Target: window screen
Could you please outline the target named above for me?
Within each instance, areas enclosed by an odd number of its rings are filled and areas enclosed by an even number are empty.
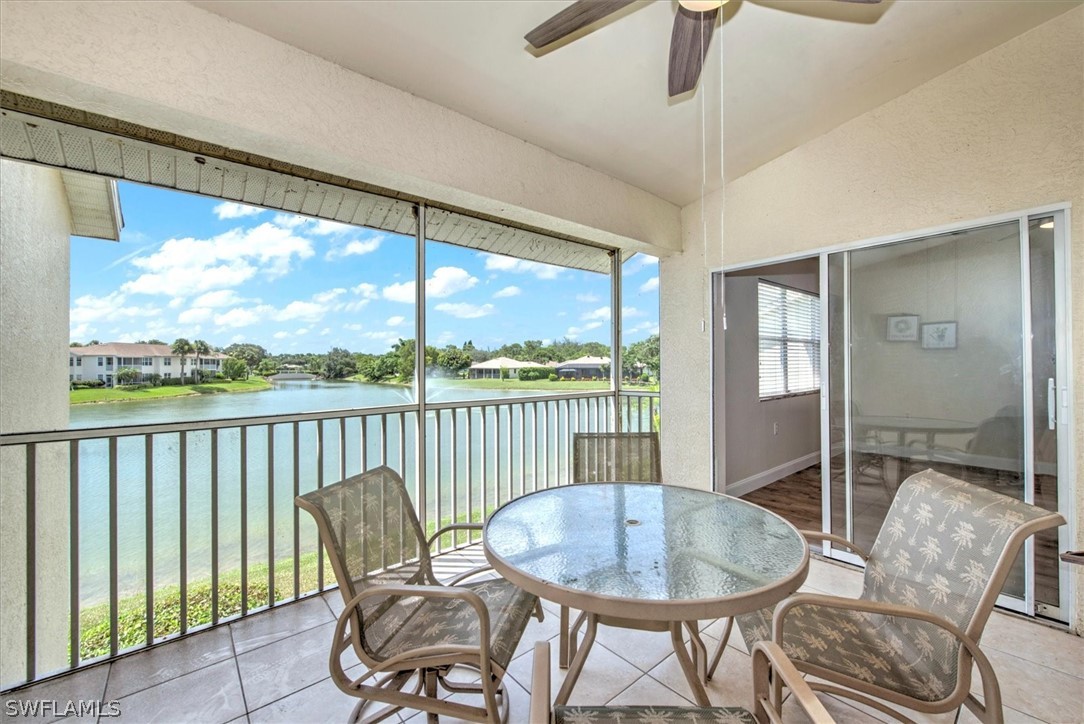
[[[759,346],[759,395],[761,399],[811,392],[820,389],[819,351],[820,337],[819,299],[817,295],[761,280],[758,284]]]

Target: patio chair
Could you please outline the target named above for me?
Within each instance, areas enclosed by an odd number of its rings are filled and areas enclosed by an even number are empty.
[[[965,704],[981,722],[1003,722],[1000,690],[994,670],[979,644],[986,622],[1027,537],[1066,523],[1061,515],[931,470],[916,473],[901,484],[870,553],[837,536],[805,530],[809,541],[827,540],[856,552],[866,563],[863,592],[858,599],[807,593],[794,594],[774,608],[736,617],[747,645],[767,639],[780,643],[799,671],[819,678],[813,689],[848,697],[904,721],[890,703],[925,713],[951,712]],[[982,685],[982,701],[970,693],[972,663],[977,667]],[[727,642],[724,638],[708,672],[714,669]]]
[[[652,432],[642,433],[574,433],[572,442],[573,458],[573,483],[608,482],[646,482],[661,483],[661,471],[658,435]],[[570,610],[565,606],[561,606],[560,618],[559,660],[562,668],[567,668],[576,651],[576,634],[586,619],[582,613],[570,624]]]
[[[567,706],[551,707],[550,682],[550,654],[548,642],[540,641],[535,643],[529,724],[662,724],[668,722],[679,724],[778,724],[783,721],[781,687],[785,684],[791,691],[790,697],[813,724],[829,724],[834,721],[809,685],[777,645],[769,641],[760,642],[752,648],[753,688],[753,710],[736,707],[657,706]]]
[[[573,437],[573,482],[662,482],[658,436],[652,432],[642,433],[575,433]]]
[[[333,681],[344,693],[361,698],[351,721],[377,722],[403,708],[425,710],[433,722],[438,714],[493,724],[507,719],[507,701],[501,681],[531,613],[537,607],[538,599],[502,579],[460,583],[482,569],[472,569],[444,585],[434,577],[429,549],[433,541],[449,531],[481,529],[481,525],[459,524],[445,527],[426,539],[401,477],[388,467],[379,467],[295,498],[295,505],[313,515],[345,603],[335,629],[329,665]],[[451,692],[480,694],[481,707],[439,699],[438,685]],[[341,655],[351,648],[366,670],[356,675],[346,673]],[[456,666],[467,666],[479,680],[472,685],[450,680],[449,675]],[[376,701],[388,705],[362,719],[367,707]]]

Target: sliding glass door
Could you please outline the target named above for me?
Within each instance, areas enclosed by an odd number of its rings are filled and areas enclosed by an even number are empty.
[[[1059,243],[1063,213],[1049,215],[1014,219],[997,224],[825,255],[822,261],[828,342],[824,426],[825,527],[867,548],[873,543],[900,481],[920,469],[931,468],[1054,510],[1059,509],[1058,441],[1060,409],[1059,349]],[[1057,619],[1066,608],[1058,557],[1059,531],[1030,542],[1003,590],[1002,604],[1028,613],[1041,612]]]

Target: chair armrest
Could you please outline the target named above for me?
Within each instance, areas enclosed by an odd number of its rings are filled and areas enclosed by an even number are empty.
[[[783,622],[788,612],[797,606],[808,605],[904,618],[925,622],[936,626],[950,633],[972,657],[982,680],[985,709],[1001,712],[1002,704],[999,685],[991,663],[976,641],[953,623],[929,611],[891,603],[808,593],[798,593],[787,598],[776,607],[773,617],[773,641],[780,644],[783,639]],[[957,676],[965,676],[970,672],[962,666]]]
[[[802,529],[798,532],[806,539],[808,543],[813,544],[819,541],[829,541],[835,544],[848,549],[860,556],[863,561],[868,561],[870,555],[861,547],[839,536],[832,534],[819,531],[807,530]]]
[[[442,528],[438,530],[427,539],[426,546],[431,547],[433,542],[440,538],[441,536],[453,531],[460,530],[474,530],[479,531],[483,530],[483,524],[453,524]]]
[[[785,685],[789,688],[794,699],[814,724],[832,724],[833,719],[801,674],[777,643],[765,640],[756,643],[753,649],[752,658],[754,682],[754,717],[758,720],[782,721],[781,706],[782,706],[781,685]],[[777,676],[773,679],[770,675],[773,670]]]
[[[546,641],[537,641],[534,646],[532,680],[530,699],[529,724],[550,724],[551,720],[550,644]]]
[[[473,646],[447,645],[421,647],[392,657],[382,663],[384,668],[401,660],[427,656],[436,656],[467,653],[479,655],[480,674],[484,682],[491,676],[490,655],[490,624],[488,608],[479,595],[470,589],[452,586],[430,586],[399,584],[372,585],[348,601],[338,619],[334,633],[329,665],[332,677],[342,689],[340,682],[349,682],[350,678],[342,667],[341,654],[351,643],[346,633],[346,628],[358,605],[369,598],[377,596],[397,596],[464,600],[473,607],[479,619],[479,645],[477,651]]]

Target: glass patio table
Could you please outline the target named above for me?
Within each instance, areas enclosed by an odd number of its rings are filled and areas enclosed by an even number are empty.
[[[790,523],[766,509],[732,497],[701,490],[658,484],[626,483],[592,483],[546,489],[517,498],[494,511],[486,522],[483,537],[485,556],[496,571],[526,591],[585,613],[586,629],[554,704],[566,704],[591,649],[598,624],[669,632],[677,657],[698,705],[710,706],[705,689],[706,650],[699,634],[698,621],[733,616],[773,605],[798,589],[807,576],[809,553],[804,539]],[[688,648],[683,638],[683,627],[690,634]]]

